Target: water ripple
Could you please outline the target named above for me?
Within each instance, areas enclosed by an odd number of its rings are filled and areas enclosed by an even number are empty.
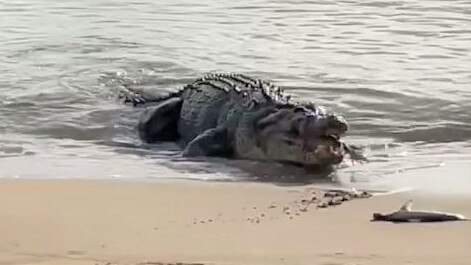
[[[146,168],[148,174],[153,174],[161,169],[147,156],[137,158],[132,154],[121,152],[140,146],[134,128],[140,112],[116,103],[116,92],[119,86],[127,85],[156,93],[177,89],[201,74],[210,71],[237,71],[268,78],[281,85],[297,99],[312,100],[346,116],[352,126],[349,140],[368,146],[383,138],[388,146],[395,142],[401,145],[381,150],[375,159],[384,161],[388,170],[408,161],[390,154],[396,151],[411,153],[428,163],[435,163],[429,152],[452,154],[455,149],[463,150],[461,155],[470,154],[471,128],[471,77],[469,73],[471,62],[471,2],[438,0],[412,1],[360,0],[336,1],[318,0],[288,1],[270,0],[219,2],[125,0],[113,1],[90,0],[48,1],[15,0],[0,2],[2,44],[0,48],[0,158],[14,154],[13,160],[33,153],[42,161],[48,161],[48,149],[39,143],[57,143],[51,158],[60,161],[63,154],[69,157],[88,149],[76,147],[83,144],[104,160],[83,160],[101,173],[97,163],[116,158],[116,153]],[[15,144],[22,139],[32,139],[30,143]],[[417,147],[416,142],[424,143],[426,147]],[[62,165],[57,164],[60,173]],[[145,162],[135,162],[142,158]]]

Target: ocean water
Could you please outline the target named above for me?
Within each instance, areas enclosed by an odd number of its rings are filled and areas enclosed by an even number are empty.
[[[300,176],[323,183],[340,182],[374,186],[379,183],[394,182],[398,172],[408,172],[407,178],[400,178],[404,185],[422,186],[414,178],[413,171],[458,163],[471,172],[471,2],[467,0],[405,0],[291,1],[263,0],[217,1],[83,0],[57,1],[13,0],[0,2],[0,176],[7,178],[91,178],[146,179],[258,180],[288,183]],[[370,162],[362,164],[345,163],[328,178],[297,169],[246,161],[232,161],[221,159],[181,159],[174,144],[146,145],[138,139],[135,128],[141,110],[121,104],[117,99],[117,92],[122,85],[165,92],[177,89],[206,72],[239,72],[265,78],[283,87],[296,99],[313,101],[345,116],[352,126],[345,141],[363,146]],[[452,172],[433,181],[458,190],[471,187],[471,173],[455,179]]]

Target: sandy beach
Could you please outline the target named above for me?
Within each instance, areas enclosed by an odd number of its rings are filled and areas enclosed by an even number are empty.
[[[314,207],[301,207],[303,200],[318,191],[311,187],[280,187],[270,184],[179,182],[142,182],[74,180],[0,180],[0,264],[75,264],[79,265],[134,264],[268,264],[468,264],[471,259],[471,222],[458,222],[423,224],[395,224],[383,222],[370,222],[372,213],[394,211],[406,200],[412,198],[417,208],[457,212],[471,217],[471,197],[466,196],[454,197],[450,195],[426,195],[412,192],[350,201],[338,206],[321,209]]]

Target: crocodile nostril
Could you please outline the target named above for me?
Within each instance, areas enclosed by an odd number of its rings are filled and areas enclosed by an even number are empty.
[[[349,126],[346,120],[341,116],[333,114],[329,114],[331,115],[328,115],[327,127],[328,129],[332,129],[336,131],[340,134],[341,134],[345,133],[348,129]]]

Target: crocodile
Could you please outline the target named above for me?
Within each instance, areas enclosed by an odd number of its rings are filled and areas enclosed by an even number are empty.
[[[180,90],[161,97],[156,97],[127,87],[122,94],[126,102],[145,107],[137,127],[142,140],[149,143],[164,141],[175,141],[183,147],[182,156],[218,156],[287,163],[305,166],[329,166],[339,164],[347,154],[358,158],[357,152],[340,140],[348,129],[348,124],[342,116],[334,113],[328,113],[325,108],[309,102],[305,103],[294,102],[281,88],[266,80],[259,79],[242,74],[222,73],[220,74],[210,74],[197,79]]]

